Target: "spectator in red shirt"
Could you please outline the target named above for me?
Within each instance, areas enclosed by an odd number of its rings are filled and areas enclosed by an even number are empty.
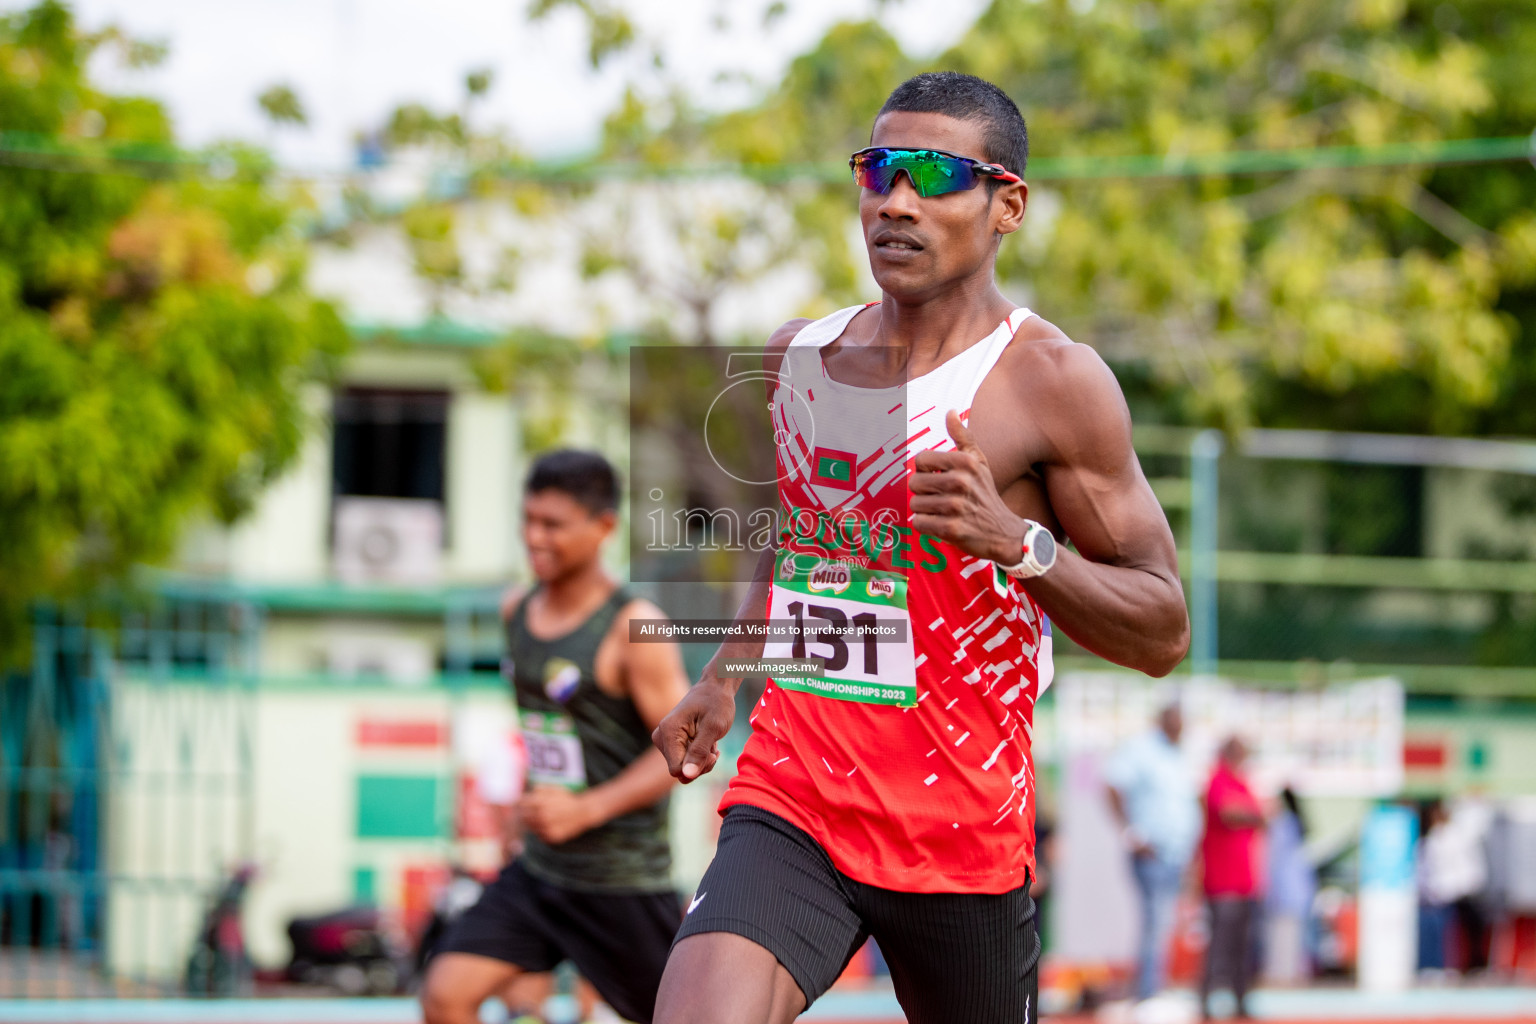
[[[1224,980],[1236,997],[1238,1018],[1249,1018],[1246,1000],[1253,964],[1252,937],[1255,930],[1263,873],[1259,862],[1265,815],[1242,772],[1249,751],[1241,738],[1232,737],[1223,742],[1205,797],[1205,829],[1202,842],[1203,884],[1211,919],[1210,942],[1205,960],[1201,986],[1202,1018],[1210,1020],[1209,996],[1214,984]]]

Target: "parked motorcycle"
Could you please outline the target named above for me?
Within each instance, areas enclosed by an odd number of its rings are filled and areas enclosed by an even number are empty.
[[[307,984],[323,985],[349,996],[398,994],[404,991],[410,975],[404,952],[388,927],[384,916],[375,906],[357,905],[322,915],[292,919],[287,930],[293,952],[285,973],[287,980]]]
[[[184,984],[188,994],[202,996],[231,996],[248,987],[252,977],[252,966],[246,951],[241,920],[244,895],[257,874],[254,864],[244,863],[236,867],[220,888],[204,915],[185,969]]]

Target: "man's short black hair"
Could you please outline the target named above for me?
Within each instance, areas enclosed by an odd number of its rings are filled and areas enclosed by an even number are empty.
[[[996,85],[974,76],[952,71],[941,71],[918,74],[899,85],[888,97],[876,118],[889,112],[938,113],[959,119],[984,123],[982,157],[988,162],[997,163],[1020,177],[1024,176],[1029,150],[1027,126],[1016,104]]]
[[[603,456],[595,452],[570,449],[560,449],[540,456],[534,463],[525,481],[525,493],[532,494],[548,490],[557,490],[571,496],[594,516],[617,509],[619,484],[616,470]]]

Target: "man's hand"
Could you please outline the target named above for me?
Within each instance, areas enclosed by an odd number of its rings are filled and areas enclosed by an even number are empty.
[[[734,720],[735,702],[731,690],[707,673],[658,725],[652,736],[653,742],[665,758],[671,776],[686,784],[710,771],[719,759],[718,741],[728,733]]]
[[[503,863],[509,863],[523,852],[523,828],[515,805],[490,804],[490,809],[496,825],[496,833],[500,840]]]
[[[586,795],[555,786],[538,786],[527,793],[517,807],[523,826],[548,844],[557,845],[567,842],[596,826],[599,822]]]
[[[919,532],[939,537],[973,557],[993,560],[1007,566],[1019,562],[1024,529],[1022,519],[1008,508],[999,494],[984,454],[956,411],[951,409],[945,418],[948,431],[956,446],[954,451],[922,451],[914,457],[915,471],[909,478],[912,525]]]

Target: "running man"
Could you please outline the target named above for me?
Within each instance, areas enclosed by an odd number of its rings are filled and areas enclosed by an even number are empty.
[[[682,913],[671,878],[667,795],[673,783],[664,759],[650,744],[651,731],[689,689],[679,650],[674,643],[629,643],[629,620],[663,618],[657,606],[633,597],[607,575],[599,561],[600,549],[615,527],[618,487],[615,471],[600,455],[558,450],[537,460],[525,487],[523,535],[536,585],[529,593],[510,592],[502,607],[508,638],[508,666],[529,758],[527,790],[517,806],[524,848],[446,937],[429,967],[422,1000],[428,1024],[473,1024],[482,1003],[524,973],[547,972],[568,958],[616,1012],[636,1024],[650,1024],[658,985]]]
[[[718,853],[693,897],[661,985],[656,1020],[665,1024],[783,1024],[823,994],[869,935],[879,941],[907,1019],[915,1024],[1016,1024],[1035,1020],[1038,948],[1028,890],[1033,863],[1034,782],[1030,740],[1046,621],[1101,657],[1159,676],[1172,671],[1187,651],[1188,625],[1171,532],[1133,453],[1128,410],[1114,377],[1096,354],[999,293],[993,271],[1001,238],[1021,227],[1027,201],[1025,124],[1012,100],[988,82],[956,73],[919,74],[896,89],[875,119],[870,146],[852,158],[868,255],[883,301],[780,328],[769,342],[779,360],[771,400],[781,436],[779,497],[786,519],[738,615],[745,619],[815,617],[829,624],[805,647],[729,643],[654,735],[675,777],[689,783],[715,766],[740,682],[722,669],[726,660],[796,654],[825,658],[826,677],[772,677],[752,715],[753,731],[725,797]],[[831,636],[831,625],[864,614],[910,625],[907,643],[868,645]],[[900,407],[902,421],[878,431],[871,421]]]

